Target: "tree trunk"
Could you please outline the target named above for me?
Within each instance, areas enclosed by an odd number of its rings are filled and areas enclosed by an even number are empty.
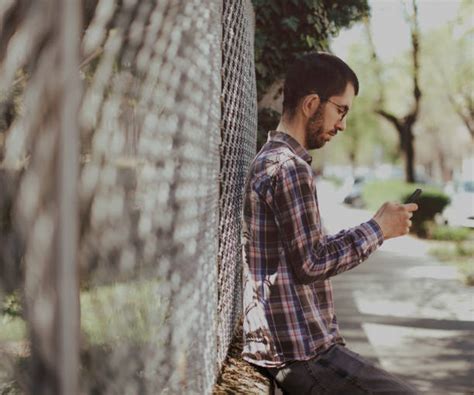
[[[410,183],[415,183],[415,171],[414,166],[415,160],[414,137],[412,132],[411,127],[404,130],[405,136],[405,146],[403,150],[405,157],[405,180]]]
[[[375,112],[391,123],[398,132],[400,141],[400,147],[405,160],[405,180],[410,183],[415,182],[415,173],[414,168],[415,154],[413,128],[419,113],[421,93],[419,85],[419,72],[420,68],[419,59],[419,52],[420,48],[419,43],[418,10],[416,0],[413,0],[413,13],[411,16],[406,13],[408,21],[410,25],[412,48],[412,54],[413,67],[412,71],[413,87],[413,104],[408,114],[402,117],[398,117],[386,110],[384,100],[385,96],[384,87],[379,76],[377,78],[379,93],[379,99],[376,106]],[[366,31],[369,45],[372,52],[372,58],[379,75],[381,69],[381,65],[376,53],[368,20],[366,22]]]

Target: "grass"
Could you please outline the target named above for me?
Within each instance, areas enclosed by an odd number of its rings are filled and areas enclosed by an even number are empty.
[[[26,325],[23,319],[19,317],[12,317],[5,315],[0,319],[0,343],[7,342],[15,342],[24,340],[26,337]]]
[[[460,227],[453,227],[442,225],[433,225],[429,230],[430,238],[434,240],[439,240],[459,242],[465,241],[472,237],[473,233],[472,229]]]
[[[156,337],[160,327],[165,322],[168,303],[160,290],[160,282],[156,280],[141,281],[100,286],[81,292],[81,330],[90,345],[113,344],[119,341],[127,340],[135,342],[158,341]],[[26,340],[27,333],[25,321],[19,316],[15,316],[4,314],[0,319],[0,342],[16,342]]]
[[[432,225],[429,229],[429,234],[434,245],[429,252],[433,256],[446,263],[456,266],[463,278],[465,285],[474,286],[474,230],[469,228],[442,226],[437,225]]]
[[[429,251],[430,255],[434,256],[443,262],[456,266],[463,278],[465,284],[469,286],[474,286],[474,244],[470,238],[464,241],[435,241],[433,246]]]
[[[101,383],[108,378],[106,374],[108,365],[113,358],[124,363],[134,363],[133,358],[149,353],[152,348],[157,354],[167,339],[167,333],[164,329],[167,318],[169,303],[163,295],[163,283],[158,280],[145,280],[101,286],[81,291],[80,299],[81,307],[81,380],[88,380],[92,393],[101,393]],[[26,366],[29,359],[28,337],[26,323],[21,317],[21,310],[14,309],[15,302],[7,297],[4,304],[3,313],[0,317],[0,394],[12,394],[22,393],[23,379],[28,375]],[[139,382],[142,378],[138,376],[133,376]],[[137,369],[144,368],[137,365]]]
[[[151,339],[160,331],[156,330],[166,321],[167,302],[159,290],[160,281],[139,281],[141,282],[126,283],[97,287],[81,294],[81,328],[90,343],[95,345],[115,343],[119,341],[127,340],[141,343]]]
[[[324,176],[323,178],[327,181],[331,182],[333,184],[337,187],[341,187],[343,185],[344,181],[342,178],[335,176]]]
[[[368,182],[364,188],[362,193],[364,202],[366,203],[368,209],[376,211],[385,201],[401,202],[405,196],[410,194],[417,188],[421,188],[426,193],[439,193],[443,192],[439,188],[422,184],[410,184],[400,180],[389,180],[385,181],[378,181]]]

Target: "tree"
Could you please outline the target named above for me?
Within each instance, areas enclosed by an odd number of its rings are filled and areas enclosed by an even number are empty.
[[[378,115],[373,112],[374,104],[378,99],[378,88],[377,75],[373,69],[373,66],[370,61],[370,49],[364,42],[357,42],[351,47],[347,58],[348,62],[359,78],[360,84],[360,89],[358,97],[354,101],[353,106],[347,119],[347,132],[342,132],[341,143],[353,167],[363,165],[377,166],[383,160],[391,162],[397,157],[396,142],[393,137],[390,130],[382,127],[383,120]],[[332,149],[332,145],[328,148]]]
[[[276,126],[281,109],[277,107],[277,111],[267,109],[274,107],[269,103],[281,100],[282,86],[282,80],[287,66],[300,54],[314,50],[328,50],[328,38],[338,32],[341,28],[349,26],[369,14],[369,8],[367,0],[295,0],[288,1],[262,0],[253,0],[256,18],[255,47],[255,62],[257,85],[257,97],[259,101],[259,130],[257,136],[257,149],[265,142],[267,131]],[[267,100],[262,100],[266,94],[271,97]]]
[[[405,160],[405,177],[407,182],[415,182],[415,173],[414,168],[415,158],[414,139],[413,128],[418,117],[420,108],[421,91],[419,83],[420,61],[419,63],[420,51],[420,36],[418,22],[418,10],[416,0],[412,0],[412,13],[405,8],[405,14],[410,27],[412,49],[411,54],[412,67],[411,71],[412,85],[412,96],[413,98],[411,106],[406,114],[402,116],[398,116],[387,109],[385,97],[384,86],[379,78],[379,97],[376,103],[376,107],[375,112],[388,121],[398,132],[401,150]],[[370,28],[369,21],[367,18],[366,23],[366,30],[369,44],[372,50],[372,56],[377,76],[381,77],[381,63],[377,56]]]
[[[424,163],[426,167],[445,182],[450,181],[456,173],[456,169],[461,168],[462,158],[472,156],[472,140],[474,136],[474,81],[473,77],[474,69],[474,58],[472,50],[472,38],[474,32],[472,26],[471,16],[474,11],[474,3],[467,1],[460,6],[456,18],[443,25],[422,34],[422,46],[421,61],[422,65],[421,82],[423,89],[423,96],[419,121],[418,131],[423,143],[417,145],[417,155],[420,163]]]
[[[293,0],[289,1],[261,0],[253,0],[256,18],[255,47],[255,57],[257,80],[258,97],[261,98],[271,84],[282,78],[288,63],[292,61],[296,55],[306,51],[328,49],[327,40],[329,36],[337,33],[340,28],[349,26],[354,22],[369,14],[368,0]]]
[[[438,75],[443,82],[443,86],[446,98],[469,132],[472,140],[474,140],[474,59],[472,47],[472,41],[474,37],[474,30],[472,24],[472,16],[474,13],[474,3],[470,0],[465,0],[461,5],[459,12],[458,17],[444,28],[437,32],[437,45],[433,42],[435,37],[431,38],[431,42],[436,58],[436,63]],[[445,39],[449,37],[449,42]]]

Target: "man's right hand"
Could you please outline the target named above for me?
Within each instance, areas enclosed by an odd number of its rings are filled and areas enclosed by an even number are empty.
[[[414,203],[402,204],[386,202],[379,209],[374,216],[373,219],[377,222],[381,229],[385,240],[407,234],[412,224],[411,220],[410,220],[413,215],[413,211],[418,210],[418,205]]]

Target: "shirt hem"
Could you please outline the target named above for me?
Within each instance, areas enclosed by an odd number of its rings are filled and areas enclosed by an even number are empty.
[[[345,341],[341,338],[340,338],[328,344],[324,344],[320,347],[315,350],[310,354],[298,358],[292,359],[286,359],[282,361],[256,360],[247,356],[242,356],[243,359],[250,364],[265,368],[281,368],[293,362],[298,361],[307,361],[312,359],[318,356],[326,351],[333,346],[338,344],[341,345],[345,345]]]

